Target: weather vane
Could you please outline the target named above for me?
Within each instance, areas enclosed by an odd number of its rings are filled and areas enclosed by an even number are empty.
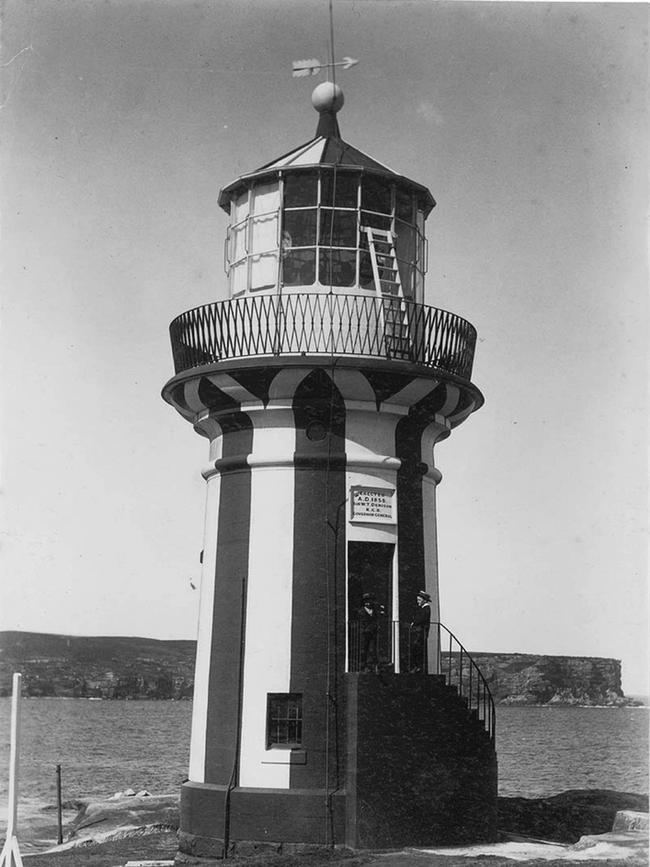
[[[344,69],[348,69],[360,62],[353,58],[345,56],[341,62],[322,63],[316,58],[311,59],[294,61],[292,65],[292,73],[293,77],[301,77],[318,74],[324,69],[340,66]]]
[[[292,73],[293,77],[302,77],[319,74],[324,69],[331,69],[334,82],[335,80],[335,67],[341,67],[344,69],[348,69],[360,62],[352,57],[345,56],[342,61],[335,62],[334,33],[334,23],[333,0],[329,0],[329,15],[330,43],[329,47],[330,51],[330,61],[323,63],[316,58],[294,61],[292,65]]]

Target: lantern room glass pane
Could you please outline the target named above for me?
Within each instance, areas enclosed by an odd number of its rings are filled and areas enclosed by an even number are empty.
[[[357,233],[357,220],[355,212],[349,211],[333,210],[329,208],[322,208],[320,212],[320,227],[319,242],[321,246],[348,247],[356,247]]]
[[[318,174],[315,172],[300,172],[287,174],[284,179],[284,208],[312,206],[317,203],[318,185]]]
[[[363,209],[385,213],[391,213],[391,185],[384,180],[369,176],[363,177],[361,193],[361,206]]]
[[[410,300],[415,300],[414,287],[414,265],[410,262],[403,261],[398,259],[398,265],[400,280],[404,297]]]
[[[360,256],[359,271],[359,283],[362,289],[374,289],[374,278],[370,256],[369,252],[361,252]]]
[[[413,219],[413,197],[400,188],[396,188],[396,193],[395,214],[397,218],[410,223]]]
[[[425,218],[424,214],[422,210],[418,209],[416,215],[416,225],[419,232],[423,238],[425,234]]]
[[[231,208],[231,221],[233,224],[238,223],[248,216],[249,209],[248,198],[248,189],[233,200]]]
[[[278,247],[278,216],[277,211],[261,217],[253,217],[251,220],[251,239],[250,252],[254,253],[265,252]]]
[[[340,208],[356,208],[358,200],[358,189],[359,175],[345,172],[332,172],[324,172],[321,176],[321,204],[329,206],[335,205]]]
[[[391,228],[392,221],[391,217],[367,212],[368,211],[363,211],[361,215],[361,221],[362,227],[370,227],[388,230]],[[364,232],[362,232],[362,246],[367,246],[367,238]]]
[[[246,252],[246,234],[247,222],[244,222],[232,229],[230,239],[231,246],[230,249],[230,261],[236,261],[242,258]]]
[[[239,294],[245,291],[247,287],[247,261],[246,259],[232,266],[230,273],[231,279],[231,294],[234,296]]]
[[[310,210],[289,211],[285,211],[284,215],[283,238],[283,245],[287,247],[295,247],[312,246],[316,244],[316,209],[308,209]]]
[[[422,268],[414,268],[414,298],[418,303],[422,303],[424,294],[424,274]]]
[[[402,260],[415,261],[416,255],[416,231],[414,226],[405,223],[401,221],[396,221],[395,244],[395,249],[397,257]]]
[[[312,285],[315,281],[316,274],[315,261],[315,250],[292,250],[283,257],[282,270],[282,280],[285,285]]]
[[[251,256],[251,289],[256,289],[269,288],[275,286],[277,282],[278,264],[277,252]]]
[[[356,251],[336,250],[322,250],[319,257],[319,282],[326,286],[333,286],[346,287],[354,285],[356,276]]]
[[[276,211],[279,207],[279,190],[277,181],[272,183],[258,185],[253,188],[252,195],[252,213],[258,215],[267,213],[272,211]]]

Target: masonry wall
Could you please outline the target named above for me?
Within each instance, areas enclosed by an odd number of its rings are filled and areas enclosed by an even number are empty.
[[[408,845],[435,845],[492,841],[496,839],[497,807],[497,765],[495,752],[483,725],[469,714],[461,699],[436,676],[410,675],[361,675],[348,675],[348,755],[346,844],[355,848],[393,848]]]

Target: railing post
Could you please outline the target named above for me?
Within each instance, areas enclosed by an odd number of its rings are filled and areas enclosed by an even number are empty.
[[[56,764],[56,777],[57,799],[57,821],[58,831],[57,842],[60,846],[63,842],[62,806],[61,766],[61,764]]]
[[[468,696],[469,706],[471,709],[473,705],[472,682],[472,675],[474,664],[473,659],[472,661],[470,657],[469,672],[469,677]],[[478,709],[478,699],[477,701],[477,711]]]

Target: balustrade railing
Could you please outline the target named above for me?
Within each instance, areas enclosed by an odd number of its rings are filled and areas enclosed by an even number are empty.
[[[474,712],[494,742],[496,727],[496,713],[493,698],[485,678],[469,653],[452,632],[439,622],[432,622],[428,635],[406,623],[381,618],[376,636],[370,638],[358,621],[350,621],[348,627],[348,672],[378,673],[385,671],[404,673],[424,673],[444,675],[447,685],[454,687],[461,699],[465,699],[469,711]]]
[[[294,294],[247,296],[197,307],[180,315],[171,323],[170,334],[176,373],[225,360],[263,356],[320,354],[325,355],[390,358],[438,369],[470,380],[477,332],[469,322],[450,312],[393,297],[308,293]]]

